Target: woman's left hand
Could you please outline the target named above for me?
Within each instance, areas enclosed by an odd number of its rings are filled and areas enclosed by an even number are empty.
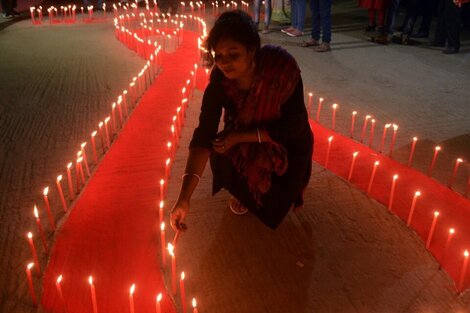
[[[239,134],[235,131],[230,131],[228,132],[222,133],[218,135],[216,139],[212,141],[214,151],[218,153],[224,153],[230,149],[232,147],[239,142]]]

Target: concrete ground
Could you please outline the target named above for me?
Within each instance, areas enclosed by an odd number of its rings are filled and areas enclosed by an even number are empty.
[[[211,198],[211,177],[207,170],[192,200],[192,209],[186,220],[190,230],[180,238],[178,261],[187,274],[187,294],[197,298],[201,312],[470,312],[468,293],[458,295],[451,280],[427,251],[418,236],[382,206],[315,163],[304,209],[297,213],[291,213],[276,231],[269,230],[251,215],[235,216],[228,209],[229,194],[222,192]],[[64,25],[33,27],[25,20],[0,30],[0,277],[0,312],[30,312],[24,266],[30,254],[23,234],[33,227],[32,204],[39,201],[42,188],[62,172],[82,140],[86,140],[117,94],[121,92],[143,62],[115,40],[112,24]],[[337,129],[346,134],[351,110],[356,110],[361,114],[372,114],[379,122],[392,121],[400,125],[396,158],[404,162],[410,138],[417,135],[425,144],[416,156],[415,168],[423,170],[429,162],[430,154],[425,150],[439,142],[445,151],[436,171],[436,179],[443,179],[456,156],[470,160],[470,90],[466,87],[470,74],[469,58],[470,42],[465,33],[461,54],[446,56],[424,44],[417,46],[379,46],[369,42],[362,32],[367,20],[365,12],[356,8],[354,1],[337,1],[333,8],[333,52],[321,54],[299,47],[300,39],[287,37],[277,31],[262,36],[263,42],[282,45],[294,55],[300,64],[306,89],[324,97],[327,103],[339,102]],[[188,118],[170,182],[169,202],[176,197],[187,151],[186,147],[197,121],[201,93],[191,103]],[[466,163],[460,173],[457,190],[463,192],[470,169]]]

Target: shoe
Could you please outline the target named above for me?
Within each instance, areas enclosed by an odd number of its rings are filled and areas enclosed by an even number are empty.
[[[295,28],[291,26],[286,28],[281,29],[281,32],[287,34],[287,33],[292,31],[296,29]]]
[[[365,32],[374,32],[376,28],[374,25],[368,25],[367,27],[366,25]]]
[[[261,33],[264,34],[268,34],[270,31],[268,26],[265,26],[265,27],[262,31]]]
[[[429,34],[429,32],[422,31],[418,31],[417,33],[411,35],[410,37],[415,38],[428,38]]]
[[[304,35],[303,32],[297,29],[295,29],[289,32],[286,32],[287,35],[291,37],[299,37]]]
[[[324,42],[323,42],[317,47],[316,47],[314,51],[317,52],[327,52],[331,50],[330,43]]]
[[[443,54],[455,54],[459,52],[459,48],[451,47],[452,46],[447,46],[445,50],[442,51]]]
[[[388,34],[383,34],[378,37],[374,38],[373,37],[373,41],[379,44],[387,45],[391,42],[390,37]]]
[[[307,41],[303,41],[301,44],[301,47],[308,47],[319,46],[320,43],[316,40],[312,38],[311,39]]]
[[[237,215],[243,215],[247,213],[248,211],[248,209],[239,202],[236,198],[232,197],[229,201],[229,207],[232,212]]]
[[[4,13],[1,15],[5,18],[9,19],[14,18],[14,15],[10,13]]]

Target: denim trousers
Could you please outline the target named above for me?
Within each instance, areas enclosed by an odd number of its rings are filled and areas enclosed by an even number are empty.
[[[306,10],[306,1],[304,0],[291,0],[291,23],[292,27],[293,27],[300,31],[303,31],[304,27],[305,18]]]
[[[271,0],[264,0],[265,2],[265,15],[264,22],[267,27],[270,24],[272,12],[272,4]],[[260,16],[261,4],[262,0],[254,0],[254,20],[256,24],[259,24]]]
[[[317,41],[320,39],[320,35],[322,35],[322,41],[326,43],[331,42],[331,12],[332,0],[310,0],[310,6],[312,14],[312,28],[311,37]]]

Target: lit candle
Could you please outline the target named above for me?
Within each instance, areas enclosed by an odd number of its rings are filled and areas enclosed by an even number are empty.
[[[415,208],[418,197],[421,196],[421,192],[420,191],[416,191],[412,201],[407,222],[407,225],[410,226],[413,215]]]
[[[172,144],[169,140],[169,142],[167,142],[167,149],[170,156],[171,158],[172,156]]]
[[[373,181],[375,177],[376,171],[379,164],[379,161],[375,161],[372,172],[370,178],[367,191],[367,194],[371,194],[370,193],[372,187]]]
[[[169,158],[168,157],[165,163],[165,177],[168,181],[169,178],[170,172],[170,165],[171,159]]]
[[[353,138],[355,125],[355,118],[357,114],[357,111],[353,111],[352,114],[351,122],[350,137]]]
[[[354,151],[353,156],[350,167],[348,175],[348,181],[350,181],[352,176],[355,163],[356,158],[359,152],[355,152]]]
[[[426,248],[429,249],[432,239],[436,225],[438,216],[439,216],[439,212],[435,210],[433,220],[431,226],[430,231],[429,231],[426,243]]]
[[[90,274],[88,281],[89,281],[91,297],[93,309],[93,313],[98,313],[96,297],[96,293],[94,284],[93,283],[93,279],[91,275]]]
[[[126,99],[128,92],[129,91],[125,90],[124,89],[122,98],[123,100],[124,108],[124,112],[127,117],[128,114],[127,101]],[[152,56],[153,58],[153,55]]]
[[[394,197],[395,190],[396,184],[397,178],[398,180],[398,176],[396,173],[393,177],[391,189],[389,198],[388,209],[391,210],[392,208]]]
[[[133,295],[135,290],[135,284],[132,284],[129,291],[129,303],[130,313],[134,313],[135,311]]]
[[[338,106],[335,102],[332,106],[332,128],[333,132],[335,130],[336,116],[336,111]]]
[[[316,116],[316,120],[317,122],[319,121],[322,105],[323,100],[324,100],[323,98],[319,98],[317,110]]]
[[[156,298],[156,313],[161,313],[161,304],[160,304],[162,297],[162,293],[159,293]]]
[[[409,166],[413,165],[412,164],[413,158],[416,145],[416,143],[418,139],[417,137],[413,137],[413,141],[412,143],[410,152],[407,164]]]
[[[73,200],[75,196],[73,190],[72,178],[71,173],[72,162],[69,162],[67,166],[67,177],[68,181],[69,195],[70,199]]]
[[[312,107],[313,99],[313,93],[309,92],[308,95],[308,100],[307,109],[311,111],[309,112],[313,112],[313,105]]]
[[[465,279],[467,269],[469,253],[466,249],[464,252],[464,260],[463,265],[461,271],[459,282],[459,286],[458,290],[460,291],[464,291],[463,290]]]
[[[166,253],[165,249],[166,245],[165,232],[165,223],[163,222],[161,222],[161,227],[160,225],[161,231],[161,240],[162,264],[162,268],[166,268]]]
[[[93,154],[94,163],[97,164],[98,162],[98,160],[96,148],[95,137],[97,133],[97,131],[93,131],[91,135],[91,139]]]
[[[436,145],[434,154],[432,160],[432,161],[428,170],[428,176],[431,176],[432,174],[432,172],[436,162],[438,154],[441,149],[441,147]]]
[[[56,180],[56,185],[59,192],[60,199],[63,207],[64,212],[66,212],[68,208],[67,207],[67,206],[63,192],[61,185],[62,175],[59,175]]]
[[[79,176],[80,176],[82,184],[85,185],[85,178],[82,165],[83,161],[83,157],[81,155],[79,158],[78,156],[77,163],[78,167],[78,171],[77,175],[80,174]]]
[[[173,295],[176,295],[177,291],[176,280],[176,263],[174,251],[174,247],[170,242],[168,245],[168,251],[171,256],[172,262],[172,291]]]
[[[186,313],[187,311],[186,304],[186,300],[184,284],[185,274],[184,272],[181,273],[180,282],[180,294],[181,302],[183,310],[183,313]]]
[[[192,299],[193,313],[198,313],[197,307],[197,303],[195,298]]]
[[[65,312],[67,312],[66,308],[66,304],[64,299],[61,286],[62,276],[63,275],[59,275],[56,281],[56,289],[58,293],[60,300],[63,306]]]
[[[448,187],[451,188],[454,180],[456,176],[460,163],[464,162],[463,161],[463,159],[459,158],[457,159],[456,160],[455,165],[453,169],[453,171],[448,183]]]
[[[88,176],[90,176],[90,174],[87,158],[85,150],[85,147],[87,143],[85,142],[84,141],[81,145],[81,150],[83,158],[83,162],[85,165],[86,171]]]
[[[122,128],[123,122],[123,116],[121,104],[122,102],[122,96],[119,96],[118,98],[117,105],[120,121],[120,125]]]
[[[34,244],[33,240],[33,236],[31,232],[28,232],[27,235],[28,241],[31,251],[34,261],[36,265],[36,269],[38,276],[40,273],[40,267],[38,258]]]
[[[108,123],[110,119],[110,117],[107,117],[105,120],[105,131],[107,147],[109,148],[110,146],[110,138],[108,128]]]
[[[332,141],[334,137],[332,136],[331,135],[328,139],[328,144],[327,148],[325,164],[325,168],[327,168],[329,160],[329,158],[331,147]]]
[[[376,122],[375,119],[372,119],[371,122],[371,127],[369,139],[369,148],[373,147],[372,146],[373,138],[374,137],[375,123]]]
[[[398,125],[394,124],[392,124],[393,129],[393,133],[390,147],[389,155],[391,158],[393,151],[394,146],[396,139],[397,132],[398,128]]]
[[[164,199],[165,194],[164,191],[165,187],[164,189],[165,180],[163,179],[161,179],[160,182],[160,200],[163,201]]]
[[[34,306],[37,306],[37,299],[35,294],[32,280],[31,269],[34,265],[34,263],[29,263],[26,268],[26,272],[28,283],[30,293],[32,300]]]
[[[116,120],[115,111],[116,105],[115,101],[112,105],[111,117],[113,129],[116,131],[117,127],[116,126],[117,122],[116,124]]]
[[[442,258],[442,262],[441,263],[443,264],[446,258],[447,254],[449,248],[453,237],[455,232],[455,229],[450,227],[449,232],[446,242],[443,252]]]
[[[159,220],[161,224],[163,222],[164,208],[164,202],[162,199],[159,204]]]
[[[367,127],[368,121],[371,117],[370,115],[366,115],[364,119],[361,135],[360,140],[361,144],[363,142]]]
[[[49,187],[45,187],[43,191],[43,197],[46,209],[52,231],[56,230],[55,229],[54,219],[52,215],[49,201],[48,196]]]
[[[34,215],[36,219],[36,223],[38,227],[38,229],[41,239],[42,243],[46,253],[48,253],[48,249],[47,242],[45,236],[40,220],[37,207],[35,204],[33,211]]]
[[[102,122],[100,122],[99,125],[100,141],[102,149],[102,152],[105,153],[105,148],[103,132],[102,128],[104,123]]]

